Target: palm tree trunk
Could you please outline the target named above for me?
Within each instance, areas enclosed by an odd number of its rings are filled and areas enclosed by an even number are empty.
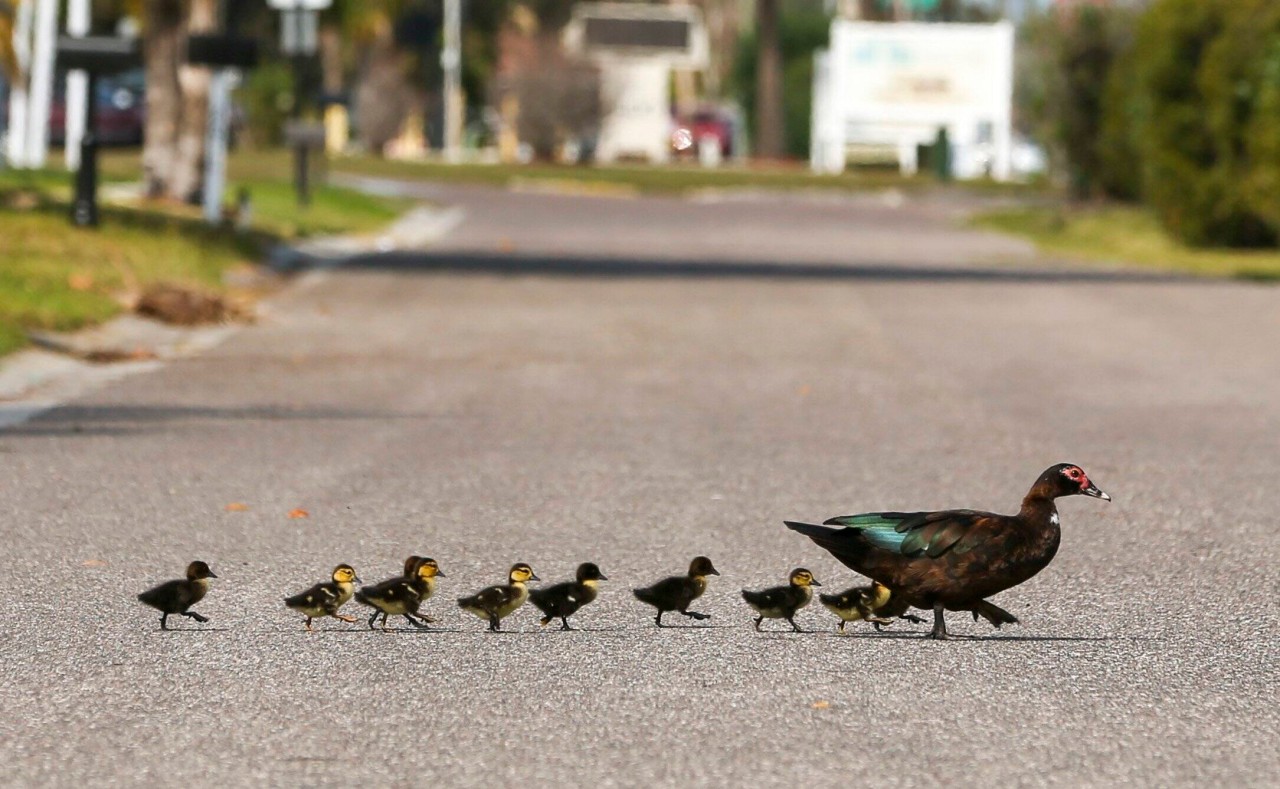
[[[182,40],[183,4],[180,0],[144,0],[143,46],[145,63],[147,109],[143,158],[145,189],[148,197],[157,198],[169,193],[169,185],[175,162],[179,124],[181,116],[181,91],[178,79],[178,64]]]
[[[179,118],[174,167],[168,187],[169,196],[182,202],[195,202],[201,191],[208,112],[208,103],[211,73],[207,66],[198,66],[183,62],[178,69],[178,82],[181,93],[181,113]],[[190,0],[189,13],[185,26],[187,34],[207,33],[213,31],[217,23],[217,0]]]
[[[758,156],[772,158],[782,157],[784,151],[784,122],[782,112],[782,69],[779,32],[779,0],[757,0],[757,31],[756,128],[756,152]]]

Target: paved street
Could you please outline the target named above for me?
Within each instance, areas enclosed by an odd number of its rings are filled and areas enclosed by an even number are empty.
[[[462,209],[464,220],[428,254],[374,256],[302,280],[271,302],[263,319],[213,350],[113,384],[0,434],[5,479],[0,524],[0,761],[4,785],[609,786],[1273,786],[1280,771],[1280,545],[1274,493],[1280,471],[1280,288],[1055,266],[1015,240],[962,229],[954,198],[712,196],[686,201],[426,187],[421,196]],[[738,589],[779,583],[799,564],[836,591],[861,580],[781,522],[872,510],[968,507],[1012,512],[1037,474],[1057,461],[1078,462],[1115,501],[1063,500],[1063,548],[1038,577],[994,599],[1023,621],[1001,631],[952,613],[953,642],[923,641],[924,624],[834,634],[835,617],[815,606],[797,618],[810,633],[754,632]],[[428,607],[437,630],[380,634],[327,619],[313,636],[279,601],[349,561],[368,583],[393,575],[409,552],[434,556],[448,575]],[[452,601],[496,581],[519,559],[548,581],[567,578],[579,561],[596,561],[610,578],[573,633],[539,630],[533,609],[518,611],[496,636]],[[659,631],[628,589],[682,569],[701,552],[721,569],[700,606],[710,622]],[[166,634],[133,595],[201,558],[220,575],[199,610],[213,621]]]

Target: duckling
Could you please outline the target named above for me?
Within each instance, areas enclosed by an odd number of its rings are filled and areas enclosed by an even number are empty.
[[[527,563],[517,563],[510,569],[507,584],[487,587],[471,597],[458,598],[458,603],[461,608],[489,622],[489,630],[495,632],[500,631],[500,621],[523,605],[530,595],[526,586],[527,582],[540,580]]]
[[[162,630],[167,630],[167,617],[172,614],[180,614],[201,623],[210,622],[209,618],[188,610],[192,606],[205,597],[209,587],[208,579],[218,577],[204,561],[193,561],[187,566],[185,578],[168,581],[137,595],[139,601],[158,610],[162,613],[160,622]]]
[[[656,608],[658,612],[655,621],[658,627],[663,627],[662,617],[665,612],[676,611],[692,619],[699,621],[709,619],[711,615],[687,610],[689,605],[705,592],[708,575],[721,575],[714,567],[710,559],[704,556],[699,556],[692,560],[687,575],[666,578],[648,587],[632,590],[637,599]]]
[[[357,622],[356,618],[339,614],[338,610],[353,597],[354,584],[360,580],[351,565],[341,564],[333,569],[331,582],[316,584],[303,592],[291,597],[283,598],[286,606],[303,614],[306,618],[305,625],[308,632],[313,632],[312,619],[326,616],[331,616],[344,622],[351,623]]]
[[[435,620],[418,613],[418,609],[434,592],[437,577],[445,577],[434,559],[412,556],[405,561],[405,575],[389,579],[372,586],[363,586],[355,595],[356,600],[375,609],[368,621],[369,627],[373,629],[378,616],[382,615],[382,629],[386,632],[388,615],[395,614],[401,615],[415,627],[424,628]]]
[[[907,613],[909,605],[904,597],[892,595],[889,588],[877,581],[873,581],[871,586],[850,588],[836,595],[820,595],[819,599],[823,606],[840,617],[839,631],[844,632],[846,622],[864,620],[873,624],[878,632],[883,625],[891,624],[895,617],[918,623],[924,622],[921,618]]]
[[[594,601],[598,594],[597,585],[599,581],[608,580],[602,573],[596,564],[588,562],[578,566],[575,576],[575,581],[559,583],[546,588],[532,591],[529,596],[530,602],[545,614],[540,620],[542,627],[548,624],[557,617],[562,621],[562,630],[573,630],[568,621],[568,617],[578,611],[581,607]]]
[[[800,627],[795,623],[793,618],[796,613],[811,602],[813,593],[811,587],[821,585],[806,568],[796,568],[790,573],[788,586],[779,586],[756,592],[744,589],[741,594],[749,606],[760,615],[755,619],[755,630],[760,631],[762,621],[766,618],[782,618],[787,620],[796,632],[802,632]]]

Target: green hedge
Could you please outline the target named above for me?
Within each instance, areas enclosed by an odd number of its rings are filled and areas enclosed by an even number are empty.
[[[1271,247],[1280,237],[1280,3],[1275,0],[1155,0],[1138,13],[1121,7],[1081,9],[1047,15],[1024,30],[1024,51],[1031,57],[1030,84],[1040,92],[1024,91],[1023,106],[1050,142],[1057,170],[1066,175],[1076,197],[1138,198],[1152,207],[1168,232],[1183,242],[1199,246]]]

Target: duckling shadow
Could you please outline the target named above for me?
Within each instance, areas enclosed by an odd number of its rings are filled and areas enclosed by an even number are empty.
[[[156,629],[150,632],[157,634],[176,633],[220,633],[231,632],[232,628],[226,627],[170,627],[164,630]]]

